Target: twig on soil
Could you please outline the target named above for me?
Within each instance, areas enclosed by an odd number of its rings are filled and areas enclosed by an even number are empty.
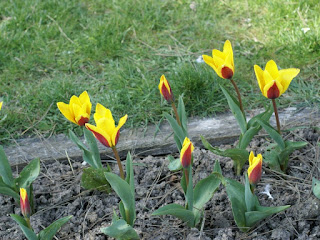
[[[71,162],[67,152],[67,150],[65,150],[65,153],[69,163],[71,169],[73,174],[74,177],[75,175]]]

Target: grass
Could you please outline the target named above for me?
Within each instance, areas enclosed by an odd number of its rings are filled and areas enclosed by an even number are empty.
[[[75,127],[62,116],[56,106],[56,102],[61,101],[68,102],[72,95],[78,95],[87,89],[94,105],[99,102],[111,109],[116,119],[128,113],[129,117],[126,127],[145,126],[149,123],[155,123],[161,118],[162,112],[171,109],[161,98],[157,86],[161,75],[165,74],[176,96],[183,94],[189,116],[208,116],[222,112],[229,108],[218,86],[218,82],[232,89],[230,82],[218,78],[212,69],[205,64],[196,63],[196,59],[203,54],[210,55],[213,48],[222,49],[225,40],[229,39],[233,44],[236,71],[234,79],[238,84],[244,99],[244,105],[247,110],[261,106],[265,103],[265,99],[261,94],[254,75],[253,65],[257,64],[264,68],[267,61],[273,58],[281,68],[298,67],[302,72],[295,78],[287,92],[279,99],[280,107],[293,106],[319,106],[320,85],[317,83],[319,78],[320,27],[320,4],[318,0],[298,1],[280,0],[261,1],[251,0],[198,1],[194,10],[190,8],[191,1],[179,0],[148,1],[128,0],[9,0],[0,2],[0,98],[4,103],[1,114],[7,114],[7,118],[1,122],[0,141],[5,142],[13,138],[23,137],[39,133],[47,135],[64,132],[71,127]],[[311,28],[305,34],[301,28]]]

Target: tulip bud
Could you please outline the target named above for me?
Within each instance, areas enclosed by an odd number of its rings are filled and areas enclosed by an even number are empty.
[[[189,138],[186,137],[184,140],[182,148],[180,154],[180,160],[183,167],[185,168],[189,167],[189,165],[191,164],[192,154],[193,150],[194,152],[194,147],[192,143]]]
[[[262,155],[260,154],[258,154],[256,158],[251,150],[251,152],[249,156],[249,162],[248,175],[249,183],[252,185],[256,185],[259,180],[260,180],[262,172]]]
[[[170,103],[172,102],[174,98],[171,89],[169,82],[167,80],[163,74],[160,79],[159,87],[158,85],[161,94],[165,99],[167,101]]]
[[[26,189],[22,188],[20,188],[20,202],[21,212],[22,214],[25,218],[29,218],[31,214],[31,210],[29,202],[27,193]]]

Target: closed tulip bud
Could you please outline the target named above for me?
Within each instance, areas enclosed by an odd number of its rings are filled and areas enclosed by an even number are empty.
[[[158,86],[159,88],[159,90],[161,94],[165,99],[167,101],[170,103],[174,100],[173,94],[171,90],[170,84],[169,83],[163,74],[160,79],[160,82]]]
[[[218,75],[220,77],[226,79],[230,79],[233,77],[234,71],[234,65],[233,52],[231,42],[227,40],[224,45],[223,50],[222,52],[216,49],[213,49],[212,53],[212,57],[205,55],[202,56],[204,61],[210,66],[211,66]]]
[[[194,147],[192,143],[189,138],[186,137],[184,140],[180,154],[180,160],[183,167],[186,168],[191,164],[192,156],[192,152],[194,151]]]
[[[94,115],[94,119],[96,124],[96,126],[89,124],[85,124],[86,128],[91,131],[94,135],[101,143],[107,147],[111,147],[111,148],[115,147],[118,141],[120,134],[120,128],[124,125],[126,121],[128,116],[126,115],[120,119],[119,123],[117,127],[115,126],[115,122],[112,115],[111,111],[102,105],[98,103],[96,106],[96,111]]]
[[[258,65],[254,65],[254,68],[257,79],[260,89],[262,93],[266,98],[273,99],[280,97],[288,88],[293,78],[297,76],[299,74],[300,70],[300,69],[295,68],[285,69],[278,70],[278,68],[276,64],[273,60],[270,60],[266,65],[264,72]]]
[[[259,180],[260,180],[262,172],[262,155],[260,154],[257,155],[257,157],[255,157],[253,152],[251,151],[250,155],[249,156],[249,164],[248,173],[248,177],[250,184],[255,185],[256,185]]]
[[[64,103],[62,102],[58,102],[57,105],[62,114],[70,121],[80,126],[84,126],[85,124],[89,122],[91,111],[92,103],[91,105],[90,99],[88,94],[85,90],[79,97],[75,96],[75,95],[71,97],[69,104]]]
[[[29,202],[27,193],[26,189],[22,188],[20,188],[20,202],[21,212],[22,214],[25,218],[29,218],[31,214],[31,210]]]

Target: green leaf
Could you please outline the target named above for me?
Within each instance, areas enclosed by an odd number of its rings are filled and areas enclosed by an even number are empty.
[[[134,229],[122,219],[120,219],[116,221],[113,221],[111,225],[109,227],[103,228],[100,229],[102,233],[103,233],[118,240],[136,240],[140,239],[138,235]]]
[[[171,215],[176,217],[187,223],[189,227],[194,227],[194,215],[192,211],[186,209],[182,206],[177,204],[168,204],[168,205],[161,207],[151,214],[152,216],[165,215]]]
[[[168,120],[169,124],[170,124],[175,136],[178,138],[181,144],[182,147],[182,145],[184,140],[186,136],[186,135],[183,130],[179,125],[175,119],[170,115],[166,113],[164,113],[165,118]],[[179,150],[180,151],[181,147]]]
[[[220,87],[222,90],[227,99],[229,106],[240,127],[241,133],[244,134],[247,129],[247,125],[245,117],[239,106],[238,101],[233,98],[230,95],[227,90],[220,85]]]
[[[182,167],[183,167],[179,158],[175,159],[170,155],[169,154],[168,158],[170,162],[168,166],[169,170],[172,171],[177,171],[182,169]]]
[[[20,200],[20,196],[17,192],[12,189],[7,185],[3,182],[1,175],[0,178],[0,193],[6,195],[13,197],[18,203]]]
[[[104,174],[106,175],[105,176],[112,188],[117,194],[120,198],[123,204],[123,206],[125,210],[126,216],[125,220],[126,220],[128,224],[133,225],[136,217],[135,208],[135,200],[133,195],[131,189],[130,185],[124,180],[115,174],[108,172]]]
[[[193,191],[193,185],[192,170],[191,163],[188,168],[188,174],[189,182],[187,188],[186,198],[188,205],[187,203],[188,209],[189,210],[193,211],[193,196],[194,198]]]
[[[175,135],[174,134],[174,139],[176,143],[177,148],[180,152],[181,151],[183,142],[181,143],[180,139]]]
[[[222,174],[221,166],[220,165],[218,160],[216,160],[215,163],[213,172],[216,172]]]
[[[39,236],[39,240],[51,240],[57,232],[61,227],[63,225],[70,220],[73,216],[67,216],[57,220],[51,224],[46,228],[40,231]]]
[[[249,144],[254,136],[261,130],[261,126],[257,123],[256,124],[252,126],[242,135],[241,140],[239,140],[239,148],[241,149],[245,149]]]
[[[24,168],[19,175],[19,176],[15,181],[17,184],[18,189],[23,188],[28,189],[29,187],[32,183],[38,176],[40,172],[40,159],[34,159],[26,166]]]
[[[250,185],[248,178],[248,176],[249,175],[245,174],[245,199],[246,207],[246,211],[254,211],[256,206],[256,199],[255,194],[254,196],[251,190]]]
[[[245,189],[243,185],[236,181],[232,179],[226,178],[226,189],[228,197],[231,203],[233,216],[237,226],[238,226],[241,231],[247,231],[248,229],[246,225],[246,221],[245,214],[246,210],[245,195]]]
[[[14,214],[10,214],[10,215],[14,221],[15,220],[18,223],[25,236],[26,236],[28,240],[38,240],[38,238],[36,234],[29,228],[25,219],[18,215]]]
[[[282,172],[281,167],[280,169],[279,156],[279,149],[274,149],[270,151],[269,151],[264,154],[264,158],[263,160],[268,166],[270,168],[275,171]]]
[[[130,152],[127,153],[126,162],[126,182],[130,185],[131,191],[133,195],[134,199],[135,197],[135,192],[134,177],[133,166],[132,162],[132,158]]]
[[[93,167],[88,167],[90,168],[83,169],[83,172],[81,178],[81,186],[87,190],[96,189],[102,192],[110,193],[111,192],[111,188],[108,182],[105,177],[104,173],[110,171],[107,169],[101,168],[97,169]]]
[[[187,115],[185,109],[185,107],[182,96],[179,96],[178,105],[178,110],[177,108],[178,113],[182,126],[183,130],[185,134],[185,136],[188,136],[187,121]]]
[[[273,107],[272,109],[270,105],[268,105],[265,111],[255,116],[249,120],[248,125],[248,129],[252,127],[257,124],[257,120],[260,119],[265,122],[269,122],[269,120],[273,113]]]
[[[319,199],[320,199],[320,181],[313,177],[312,180],[312,191],[315,196]]]
[[[276,143],[277,143],[281,150],[283,150],[285,148],[285,144],[280,134],[268,123],[260,119],[257,119],[258,122],[265,130]]]
[[[276,213],[278,213],[290,207],[290,205],[286,205],[286,206],[273,207],[269,207],[257,206],[257,211],[249,211],[245,213],[246,222],[247,226],[251,228],[253,226],[258,222]]]
[[[4,183],[10,187],[13,188],[15,188],[14,178],[13,177],[11,168],[6,155],[2,146],[0,146],[0,175],[2,178]]]
[[[289,157],[294,151],[303,147],[307,145],[309,143],[301,141],[299,142],[285,141],[285,149],[282,150],[279,155],[279,163],[284,166],[284,170],[286,170],[288,162]]]
[[[89,145],[93,163],[96,168],[103,168],[100,156],[100,153],[98,148],[96,139],[91,131],[85,128],[83,128],[84,135],[87,143]]]

